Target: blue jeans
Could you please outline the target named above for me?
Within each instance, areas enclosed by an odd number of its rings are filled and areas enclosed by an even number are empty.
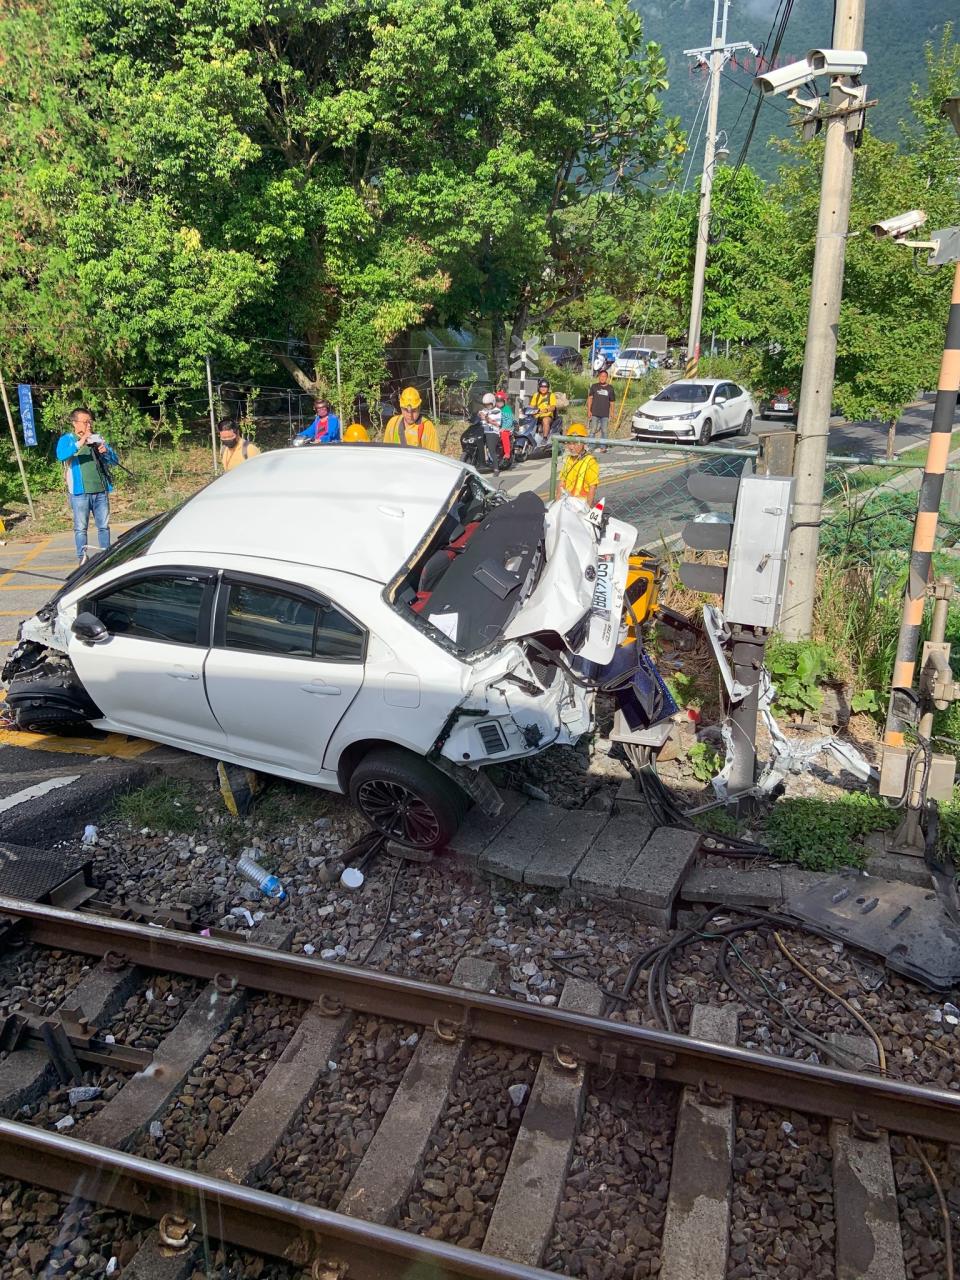
[[[78,559],[82,560],[86,552],[89,518],[92,513],[96,526],[99,545],[102,549],[110,546],[109,514],[109,497],[106,492],[89,494],[73,494],[69,495],[72,510],[75,541]]]

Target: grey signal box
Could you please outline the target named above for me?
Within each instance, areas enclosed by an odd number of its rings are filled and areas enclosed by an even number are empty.
[[[740,477],[717,477],[697,473],[687,482],[691,494],[700,500],[734,505],[733,517],[713,514],[688,522],[683,531],[684,542],[696,550],[728,551],[728,566],[687,563],[681,565],[680,578],[690,589],[723,596],[723,612],[728,623],[772,630],[778,625],[790,532],[794,478],[747,474]]]

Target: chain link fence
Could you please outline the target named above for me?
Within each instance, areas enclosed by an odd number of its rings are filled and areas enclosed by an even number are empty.
[[[684,446],[612,439],[591,446],[600,467],[599,495],[609,513],[638,527],[642,546],[672,552],[682,549],[682,528],[689,521],[712,510],[722,513],[731,508],[694,499],[687,485],[692,474],[736,478],[759,467],[757,446],[738,447],[739,442],[704,446]],[[830,455],[827,463],[821,543],[822,555],[854,562],[868,559],[881,552],[909,552],[923,467],[915,461],[909,462]],[[937,551],[952,556],[960,543],[960,465],[948,468],[938,528]],[[555,492],[564,441],[554,438],[549,493]]]

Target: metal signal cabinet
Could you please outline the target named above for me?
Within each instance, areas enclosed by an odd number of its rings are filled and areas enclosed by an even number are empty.
[[[729,623],[774,630],[778,622],[784,583],[794,487],[793,477],[746,475],[741,478],[736,503],[724,593],[724,615]]]

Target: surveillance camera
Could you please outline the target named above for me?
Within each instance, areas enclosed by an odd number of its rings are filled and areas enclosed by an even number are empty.
[[[926,220],[927,214],[923,211],[918,209],[872,224],[870,229],[878,239],[889,237],[895,240],[902,239],[922,225]]]
[[[859,75],[867,65],[867,54],[862,51],[827,49],[815,49],[808,52],[807,59],[816,74],[845,75]]]
[[[810,80],[814,73],[811,65],[806,59],[780,68],[771,69],[756,77],[754,82],[764,94],[779,94],[799,88]]]

